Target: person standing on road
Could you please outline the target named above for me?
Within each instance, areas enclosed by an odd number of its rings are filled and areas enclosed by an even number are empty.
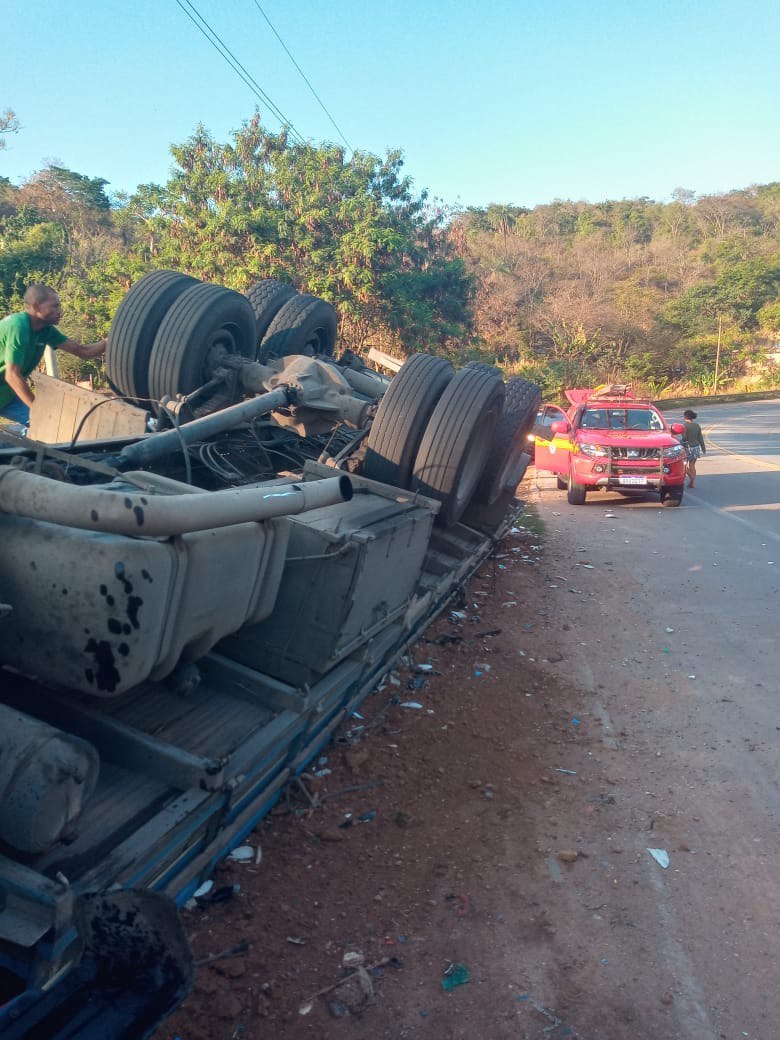
[[[24,311],[10,315],[0,321],[0,415],[26,427],[30,420],[30,407],[34,398],[28,380],[29,375],[39,364],[46,346],[63,350],[82,359],[91,359],[105,353],[106,339],[90,344],[83,344],[64,335],[56,326],[61,317],[61,304],[56,291],[44,284],[30,284],[24,295]]]
[[[689,481],[688,487],[695,487],[696,469],[696,462],[699,457],[707,453],[700,425],[696,422],[697,414],[693,410],[689,409],[684,412],[684,421],[685,431],[682,436],[681,441],[686,451],[687,461],[686,471]]]

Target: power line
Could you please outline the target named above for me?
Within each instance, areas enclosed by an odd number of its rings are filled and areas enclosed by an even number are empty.
[[[339,135],[349,151],[353,151],[352,147],[317,92],[292,54],[274,26],[266,14],[258,0],[254,0],[255,5],[258,9],[295,67],[298,71],[306,84],[322,109]]]
[[[304,140],[293,124],[281,111],[241,63],[189,0],[175,0],[178,5],[208,41],[228,63],[254,94],[268,106],[283,126],[288,128],[298,143],[303,144]],[[187,8],[188,6],[202,24],[201,25]]]

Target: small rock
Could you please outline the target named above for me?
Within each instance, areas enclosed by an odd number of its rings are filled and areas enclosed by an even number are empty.
[[[666,992],[660,996],[660,1001],[663,1005],[668,1006],[672,1005],[674,1002],[674,998],[672,994],[668,992]]]
[[[691,852],[690,848],[688,844],[683,842],[678,845],[678,850],[680,851],[687,852]]]
[[[564,863],[574,863],[579,857],[579,852],[571,849],[558,851],[557,858]]]

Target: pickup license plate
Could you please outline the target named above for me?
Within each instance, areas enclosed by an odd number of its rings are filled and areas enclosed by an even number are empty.
[[[647,478],[643,476],[619,476],[619,483],[622,485],[647,485]]]

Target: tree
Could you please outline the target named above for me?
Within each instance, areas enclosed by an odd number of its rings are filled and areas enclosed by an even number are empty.
[[[13,110],[9,108],[0,114],[0,151],[7,147],[7,142],[4,135],[18,132],[20,128],[19,122]]]

